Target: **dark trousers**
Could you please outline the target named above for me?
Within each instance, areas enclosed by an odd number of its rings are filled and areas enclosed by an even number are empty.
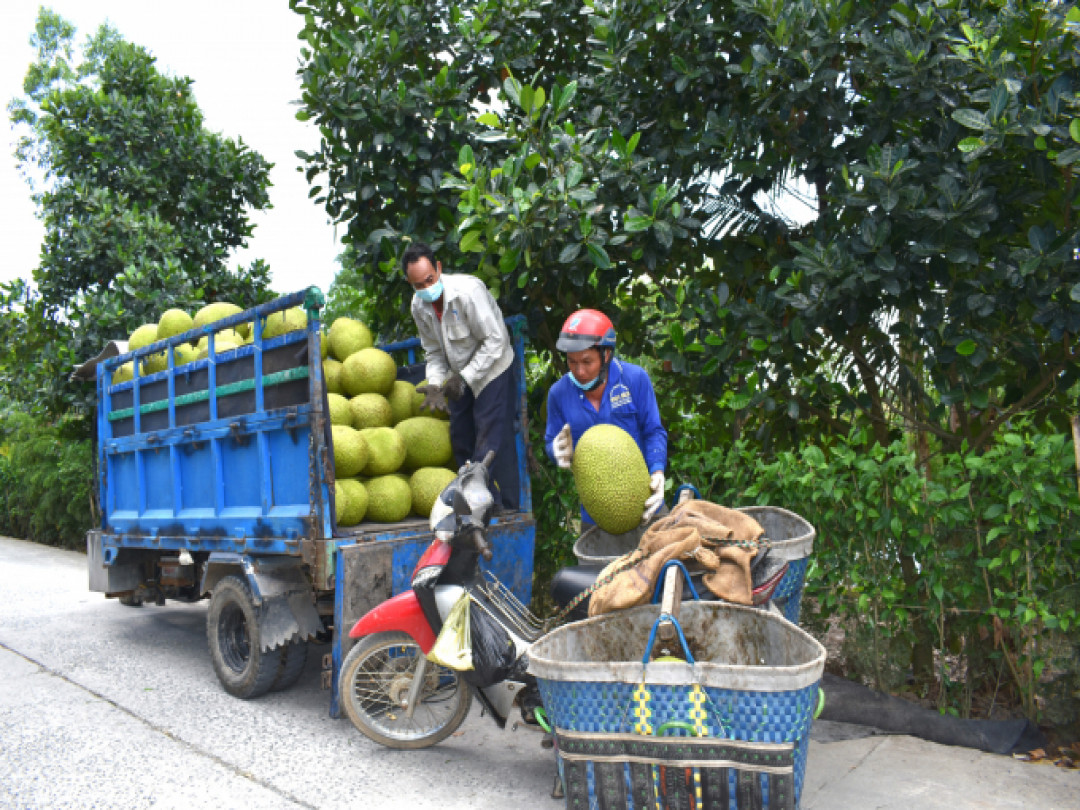
[[[519,509],[520,482],[516,436],[514,430],[517,395],[516,366],[512,366],[483,388],[478,397],[467,387],[461,399],[449,403],[451,443],[456,463],[459,467],[467,461],[481,461],[490,449],[496,453],[491,471],[492,491],[496,502],[506,510]]]

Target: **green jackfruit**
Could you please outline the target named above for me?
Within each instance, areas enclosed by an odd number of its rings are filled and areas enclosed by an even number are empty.
[[[156,342],[157,338],[158,327],[156,323],[154,324],[144,324],[133,331],[129,337],[128,346],[128,351],[133,351]]]
[[[369,328],[359,321],[346,317],[338,317],[331,326],[328,335],[329,349],[331,354],[340,361],[344,361],[351,355],[365,348],[373,347],[374,343],[372,335]]]
[[[226,302],[215,302],[204,306],[197,312],[193,319],[193,326],[197,328],[205,326],[227,317],[242,312],[241,306]],[[250,323],[236,325],[235,330],[239,335],[238,344],[250,333]]]
[[[575,483],[584,508],[600,528],[612,534],[623,534],[637,527],[641,522],[645,501],[651,493],[649,472],[638,445],[626,431],[614,425],[598,424],[588,429],[578,441],[573,455],[572,468]]]
[[[407,518],[412,507],[412,493],[408,481],[402,477],[391,474],[376,477],[367,482],[366,486],[369,498],[366,519],[379,522],[397,522]]]
[[[300,306],[272,313],[266,317],[262,335],[265,340],[291,332],[305,329],[307,325],[307,317],[305,312]]]
[[[193,329],[193,318],[185,311],[178,309],[169,309],[162,314],[158,324],[157,339],[162,340]]]
[[[345,394],[341,384],[341,374],[342,364],[338,361],[332,358],[323,359],[323,371],[326,389],[330,393]]]
[[[375,427],[361,430],[360,434],[365,440],[369,452],[367,461],[361,471],[366,476],[384,476],[396,472],[405,460],[406,450],[404,438],[395,429],[388,427]]]
[[[408,382],[396,379],[387,399],[391,407],[392,417],[392,424],[396,424],[412,416],[413,398],[415,394],[415,386]]]
[[[393,428],[403,437],[406,449],[405,466],[411,469],[417,469],[423,467],[439,467],[449,464],[453,457],[448,422],[429,416],[416,416],[402,421]]]
[[[337,522],[339,526],[353,526],[363,521],[366,514],[369,500],[366,487],[358,480],[351,478],[335,480],[335,501]]]
[[[372,393],[358,394],[349,400],[349,404],[352,416],[352,426],[358,430],[376,427],[389,427],[392,423],[392,410],[390,404],[383,395]]]
[[[347,478],[352,477],[360,473],[367,463],[369,458],[369,447],[364,437],[349,425],[332,425],[332,432],[335,473],[336,478]]]
[[[353,415],[347,398],[339,394],[333,393],[328,393],[327,396],[330,416],[332,425],[345,425],[352,426],[352,421]]]
[[[385,396],[392,390],[397,370],[393,359],[388,353],[376,348],[368,347],[352,354],[342,363],[341,384],[346,394],[354,396],[364,393],[377,393]]]
[[[442,467],[423,467],[415,471],[409,479],[410,488],[412,496],[412,509],[415,514],[425,518],[430,517],[433,505],[440,494],[446,486],[456,478],[456,472]]]

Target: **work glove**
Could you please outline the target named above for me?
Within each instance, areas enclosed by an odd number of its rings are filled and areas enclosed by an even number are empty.
[[[558,467],[564,469],[570,469],[572,465],[573,445],[571,430],[567,422],[553,440],[552,445],[554,458]]]
[[[430,383],[416,387],[417,392],[423,394],[424,398],[420,406],[420,410],[437,411],[448,413],[448,405],[447,398],[442,386]]]
[[[457,372],[453,372],[442,385],[442,391],[446,398],[451,401],[457,401],[464,395],[466,388],[466,384],[462,376]]]
[[[665,477],[663,471],[657,471],[651,475],[650,482],[651,495],[645,502],[642,523],[644,524],[649,522],[663,503],[664,501],[664,495]]]

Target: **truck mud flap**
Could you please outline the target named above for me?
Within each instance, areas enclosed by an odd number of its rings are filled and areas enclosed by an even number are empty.
[[[325,629],[314,603],[312,587],[298,559],[290,557],[256,557],[240,554],[212,554],[208,562],[201,590],[204,594],[210,591],[224,575],[242,572],[251,590],[252,600],[258,611],[261,645],[262,650],[269,650],[293,642],[311,640]]]

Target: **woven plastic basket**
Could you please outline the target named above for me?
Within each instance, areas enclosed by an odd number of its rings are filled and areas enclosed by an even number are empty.
[[[771,599],[789,621],[798,624],[801,611],[801,600],[809,557],[812,552],[816,531],[808,521],[795,513],[779,507],[769,506],[750,506],[737,509],[755,518],[762,527],[775,553],[788,561],[788,569]],[[605,565],[636,548],[636,540],[627,547],[615,538],[590,529],[581,535],[575,543],[573,551],[580,564],[600,563]]]
[[[653,604],[569,624],[550,633],[531,648],[529,671],[536,676],[544,705],[554,729],[567,793],[567,806],[656,807],[669,774],[693,773],[698,793],[695,807],[797,808],[802,786],[813,714],[818,703],[826,650],[808,634],[776,614],[719,602],[686,602],[681,605],[681,627],[694,664],[680,661],[641,662],[661,608]],[[674,729],[675,738],[656,736],[664,729]],[[642,767],[649,767],[653,786],[649,788]],[[683,747],[670,751],[672,741]],[[699,736],[685,734],[693,727]]]

